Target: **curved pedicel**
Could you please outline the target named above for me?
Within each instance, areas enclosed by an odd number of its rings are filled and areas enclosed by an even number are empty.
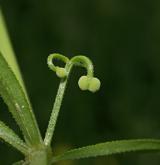
[[[87,75],[85,75],[81,76],[78,82],[78,84],[81,90],[88,90],[92,92],[95,92],[99,90],[101,84],[99,79],[95,77],[94,76],[94,68],[92,62],[88,57],[81,55],[76,56],[70,59],[70,60],[66,57],[60,54],[56,53],[55,54],[51,54],[48,58],[48,60],[47,62],[50,69],[54,71],[59,78],[64,78],[68,76],[69,76],[71,70],[74,65],[77,66],[84,67],[86,69],[87,73]],[[55,66],[53,62],[54,59],[60,60],[65,63],[65,67],[63,68],[64,67]]]
[[[56,75],[60,78],[65,78],[67,75],[66,69],[62,67],[56,66],[54,65],[53,60],[55,59],[60,60],[65,63],[65,66],[68,61],[69,63],[69,59],[66,57],[60,54],[56,53],[54,54],[52,54],[48,57],[47,62],[49,67],[52,71],[56,72]]]
[[[83,67],[86,69],[87,73],[88,74],[79,78],[78,84],[81,90],[88,90],[92,92],[95,92],[99,90],[100,86],[100,81],[99,79],[94,77],[94,68],[92,62],[89,58],[86,57],[81,55],[77,56],[74,57],[69,60],[68,58],[60,54],[55,53],[50,55],[47,62],[50,69],[54,71],[59,78],[61,78],[60,84],[54,104],[51,116],[49,122],[48,126],[44,140],[45,145],[50,145],[53,135],[56,123],[61,105],[66,87],[69,75],[70,75],[73,65]],[[53,62],[55,60],[53,59],[57,59],[60,60],[65,63],[65,67],[64,68],[57,66],[55,66]]]
[[[66,57],[60,54],[56,53],[49,55],[47,61],[48,67],[52,70],[56,72],[58,66],[55,66],[53,62],[54,59],[60,60],[66,64],[68,61],[69,63],[69,59]]]

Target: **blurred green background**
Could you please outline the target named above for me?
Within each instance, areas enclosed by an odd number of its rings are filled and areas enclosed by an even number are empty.
[[[53,149],[55,149],[55,154],[60,153],[68,149],[105,141],[119,139],[146,138],[160,138],[160,123],[159,119],[160,113],[159,109],[160,105],[160,0],[133,0],[129,1],[125,0],[28,0],[0,0],[0,4],[4,14],[10,35],[25,82],[42,134],[44,135],[47,124],[59,82],[59,80],[54,73],[49,70],[46,63],[46,59],[49,54],[56,52],[61,53],[69,57],[80,54],[86,55],[92,59],[95,66],[95,75],[101,79],[102,87],[98,93],[94,94],[87,92],[80,91],[77,84],[78,78],[84,73],[84,69],[75,68],[70,79],[56,129],[55,136],[53,140]],[[56,164],[58,165],[160,165],[160,154],[147,153],[145,154],[137,154],[133,153],[114,156],[63,162]],[[13,162],[21,159],[22,155],[4,143],[0,143],[0,165],[9,165]],[[0,119],[4,121],[17,132],[19,131],[10,114],[8,113],[6,105],[0,99]]]

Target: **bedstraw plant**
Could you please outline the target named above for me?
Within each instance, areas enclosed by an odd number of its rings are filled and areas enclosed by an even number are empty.
[[[160,140],[156,139],[146,139],[124,140],[114,141],[101,143],[80,148],[70,150],[60,155],[54,155],[51,145],[58,116],[62,102],[69,78],[71,72],[74,66],[78,66],[86,69],[86,75],[81,76],[78,82],[79,88],[82,90],[88,90],[94,93],[99,90],[101,84],[99,79],[94,76],[94,68],[91,60],[85,56],[81,55],[76,56],[70,59],[60,54],[56,53],[49,55],[47,62],[50,69],[55,72],[59,79],[60,79],[60,83],[53,107],[48,126],[44,139],[42,137],[34,114],[21,76],[10,42],[8,36],[2,15],[0,13],[0,94],[4,101],[7,105],[9,110],[16,122],[22,132],[24,139],[22,139],[11,129],[4,123],[0,120],[0,139],[8,143],[13,147],[19,151],[24,155],[24,160],[14,163],[14,165],[50,165],[62,160],[74,159],[78,159],[92,157],[116,154],[121,153],[132,151],[160,151]],[[64,67],[60,67],[53,64],[55,60],[59,60],[64,63]]]

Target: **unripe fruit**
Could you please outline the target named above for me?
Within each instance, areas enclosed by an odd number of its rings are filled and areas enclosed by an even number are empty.
[[[86,76],[81,76],[78,82],[79,88],[82,90],[87,90],[89,85],[88,77]]]
[[[95,92],[99,90],[101,85],[101,83],[99,79],[94,77],[95,78],[93,78],[89,81],[89,85],[88,90],[92,92]]]
[[[56,70],[56,75],[60,78],[65,78],[67,75],[66,69],[61,67],[57,67]]]

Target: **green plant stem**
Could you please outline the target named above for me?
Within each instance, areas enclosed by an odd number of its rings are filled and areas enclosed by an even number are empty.
[[[54,104],[53,108],[49,122],[47,130],[45,135],[44,142],[45,145],[49,146],[51,143],[55,128],[57,120],[61,105],[64,95],[67,84],[68,79],[73,66],[80,66],[86,68],[87,72],[87,74],[91,77],[92,77],[94,73],[93,72],[93,65],[90,59],[84,56],[76,56],[74,57],[70,60],[64,56],[59,54],[53,54],[48,57],[48,64],[50,69],[54,71],[56,71],[56,67],[52,62],[53,59],[56,58],[61,60],[66,63],[65,68],[67,75],[65,78],[62,78],[60,83],[59,87]]]
[[[40,145],[40,146],[36,148],[32,148],[34,149],[30,151],[30,153],[26,158],[26,163],[27,161],[29,165],[49,165],[51,164],[52,152],[50,146]]]
[[[58,91],[56,97],[55,101],[51,115],[48,127],[46,133],[44,141],[45,145],[50,145],[52,138],[54,133],[55,127],[57,120],[61,105],[64,95],[64,93],[66,88],[67,82],[67,77],[66,79],[62,79],[60,83]]]

